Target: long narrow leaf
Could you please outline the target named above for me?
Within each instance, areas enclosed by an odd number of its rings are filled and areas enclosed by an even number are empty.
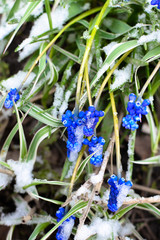
[[[52,130],[50,126],[46,126],[42,128],[35,134],[35,135],[30,145],[28,152],[27,161],[26,159],[27,163],[29,161],[35,161],[36,159],[37,154],[37,150],[39,145],[45,138],[49,137],[51,133],[55,132],[57,129],[58,128],[53,128]]]
[[[81,201],[79,202],[73,206],[71,210],[62,218],[62,220],[57,223],[56,226],[53,227],[48,233],[44,235],[45,236],[40,239],[42,240],[46,240],[59,226],[68,218],[73,215],[87,206],[87,202]]]
[[[31,103],[27,103],[27,104],[21,107],[21,111],[22,109],[25,113],[26,112],[29,110],[28,114],[39,121],[43,123],[52,127],[61,127],[63,126],[61,122],[61,120],[54,118],[49,114],[45,112],[44,114],[43,111],[40,107],[39,107]]]
[[[16,113],[18,125],[19,131],[20,147],[20,152],[19,161],[24,161],[26,160],[27,152],[27,146],[25,137],[21,121],[19,115],[17,107],[15,103],[14,104],[14,108]]]
[[[41,1],[39,0],[35,1],[34,1],[30,3],[23,17],[21,18],[20,22],[19,22],[17,27],[11,37],[8,43],[7,44],[6,48],[5,48],[4,52],[6,52],[6,51],[13,40],[16,34],[25,21],[26,21],[31,14],[32,12]]]
[[[40,232],[41,232],[51,223],[47,222],[46,223],[42,223],[38,224],[32,233],[28,240],[35,240]]]
[[[38,179],[35,179],[32,183],[28,185],[23,187],[23,189],[27,189],[29,187],[36,185],[47,184],[52,185],[65,186],[69,186],[69,183],[57,181],[50,181]]]

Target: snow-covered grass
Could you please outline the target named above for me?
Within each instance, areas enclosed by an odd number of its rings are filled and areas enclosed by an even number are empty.
[[[8,0],[0,2],[0,55],[1,59],[0,70],[0,184],[1,197],[0,202],[0,224],[11,227],[7,239],[14,240],[17,233],[19,239],[48,239],[67,240],[71,239],[80,240],[104,240],[119,239],[134,240],[138,239],[159,240],[156,230],[160,213],[159,208],[160,198],[158,173],[159,161],[159,149],[160,135],[159,118],[160,56],[160,22],[158,5],[156,1],[146,0],[111,0],[103,1],[69,0],[65,1],[61,0],[19,1]],[[3,52],[13,33],[27,12],[29,16],[21,26],[4,54]],[[20,99],[15,105],[6,105],[7,101],[16,102],[15,96],[10,94],[10,88],[17,89]],[[61,222],[56,222],[56,211],[60,206],[65,207]],[[140,126],[136,132],[130,129],[137,120]],[[102,166],[90,164],[98,160],[99,155],[103,161]],[[22,223],[29,225],[26,230],[18,226]],[[66,115],[65,128],[61,120]],[[131,99],[135,93],[137,102]],[[123,125],[127,128],[122,127],[121,121],[128,122]],[[7,110],[3,105],[12,107]],[[132,118],[127,120],[126,114]],[[93,126],[97,120],[97,126]],[[88,131],[92,131],[92,137]],[[92,156],[87,152],[93,152]]]

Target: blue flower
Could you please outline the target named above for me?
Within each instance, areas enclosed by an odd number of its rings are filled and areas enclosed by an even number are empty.
[[[130,181],[125,181],[125,179],[123,178],[117,179],[119,178],[115,175],[113,175],[109,178],[108,182],[111,187],[110,188],[110,193],[108,203],[108,209],[113,212],[115,212],[120,208],[124,201],[132,185],[132,182]]]
[[[137,121],[141,121],[142,115],[144,115],[148,114],[147,107],[150,103],[149,99],[146,99],[141,103],[139,99],[136,102],[137,96],[133,93],[132,92],[129,96],[129,101],[127,105],[127,111],[130,113],[122,119],[122,126],[126,128],[127,129],[131,129],[133,132],[136,129],[138,129],[139,125],[138,126]]]
[[[160,9],[160,0],[152,0],[151,3],[151,5],[158,5],[158,7],[156,8]]]
[[[8,92],[6,99],[4,103],[5,108],[9,108],[8,109],[13,107],[13,101],[16,102],[20,99],[19,93],[16,88],[12,89],[11,87],[9,94]]]
[[[74,161],[76,160],[78,156],[78,152],[80,151],[82,147],[82,143],[84,138],[84,135],[88,137],[88,136],[92,136],[94,134],[94,130],[96,125],[99,120],[99,117],[105,116],[103,111],[97,111],[94,106],[90,106],[87,111],[80,111],[78,115],[79,116],[76,116],[69,110],[68,109],[62,117],[62,122],[67,129],[68,134],[67,149],[67,154],[69,161],[73,162]]]
[[[92,136],[91,141],[87,140],[89,139],[84,139],[83,144],[90,146],[88,150],[90,154],[94,153],[94,154],[90,159],[90,163],[97,167],[99,167],[101,164],[103,160],[103,145],[105,144],[105,140],[101,137]]]
[[[74,225],[75,218],[76,217],[72,216],[70,217],[63,222],[58,228],[58,230],[56,234],[56,239],[59,240],[68,240],[70,236],[72,229]],[[66,212],[65,213],[65,208],[61,207],[60,207],[58,211],[56,212],[57,222],[58,222],[65,216]]]

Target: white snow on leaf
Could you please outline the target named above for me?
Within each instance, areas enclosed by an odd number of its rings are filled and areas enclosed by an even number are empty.
[[[32,173],[33,167],[33,163],[32,161],[28,162],[23,162],[15,161],[11,159],[7,161],[7,162],[11,167],[13,170],[16,177],[16,183],[14,187],[16,192],[24,193],[24,192],[29,190],[29,188],[26,189],[28,190],[23,190],[23,187],[26,185],[30,184],[33,180]]]
[[[20,71],[18,73],[5,80],[2,81],[1,84],[5,89],[9,91],[12,88],[16,88],[18,89],[21,85],[21,84],[23,81],[27,73],[28,72]],[[28,86],[32,81],[35,77],[36,76],[35,73],[32,72],[29,76],[25,83],[23,84],[22,89]]]
[[[138,44],[142,44],[141,45],[145,43],[152,42],[150,41],[155,41],[160,42],[160,30],[156,30],[158,31],[154,31],[146,35],[141,36],[138,41]]]
[[[58,6],[55,10],[51,12],[51,16],[52,20],[53,29],[57,28],[60,29],[64,26],[63,25],[68,18],[68,5],[66,5],[65,8],[61,6]],[[48,13],[43,13],[34,23],[34,24],[30,32],[29,38],[33,38],[49,30],[50,30],[47,14]],[[25,46],[21,52],[19,54],[19,61],[23,60],[38,49],[41,43],[42,42],[36,42]],[[26,39],[25,40],[26,42]]]
[[[118,70],[116,68],[115,72],[114,70],[115,80],[113,84],[111,84],[110,89],[113,90],[114,90],[121,87],[122,85],[130,80],[131,76],[131,64],[128,64],[125,68]]]
[[[8,226],[20,224],[23,217],[29,214],[30,209],[26,201],[16,201],[15,204],[16,204],[16,208],[15,212],[10,213],[6,214],[2,213],[0,221],[0,225],[1,224]]]
[[[0,188],[1,186],[3,190],[11,181],[12,179],[12,177],[7,174],[1,173],[0,174]],[[2,165],[0,168],[1,169],[3,169]]]
[[[76,235],[75,240],[85,240],[92,236],[96,234],[97,235],[96,240],[110,240],[110,239],[113,233],[114,238],[115,240],[117,236],[121,236],[123,237],[131,234],[134,228],[132,224],[127,224],[123,226],[121,224],[119,221],[115,220],[102,219],[98,217],[95,217],[89,226],[87,225],[83,225]]]

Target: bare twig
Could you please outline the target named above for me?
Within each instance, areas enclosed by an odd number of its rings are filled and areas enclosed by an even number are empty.
[[[14,176],[14,172],[10,170],[6,169],[4,169],[0,168],[0,173],[6,174],[12,176]]]
[[[156,196],[145,198],[144,197],[131,199],[126,199],[123,203],[124,205],[128,205],[138,203],[160,203],[160,195],[156,195]]]

